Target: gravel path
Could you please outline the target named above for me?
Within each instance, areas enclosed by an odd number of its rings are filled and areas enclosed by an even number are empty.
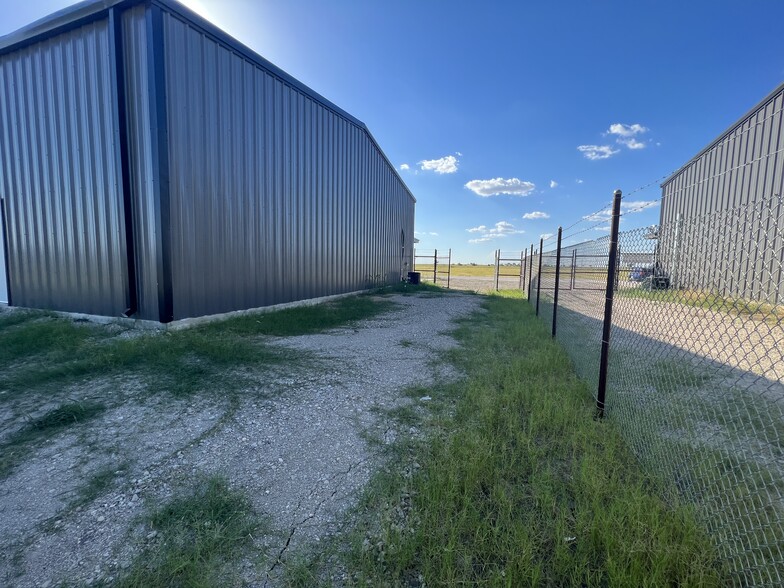
[[[367,442],[368,435],[387,443],[395,432],[383,412],[411,400],[402,394],[405,388],[459,376],[439,359],[439,353],[456,344],[448,334],[454,320],[479,310],[481,297],[453,294],[444,296],[393,296],[397,309],[350,327],[310,336],[270,339],[277,346],[311,352],[319,358],[318,368],[291,367],[256,390],[247,391],[239,407],[220,401],[220,392],[195,401],[141,400],[133,394],[133,383],[104,383],[105,392],[124,399],[89,427],[56,437],[41,447],[8,478],[0,482],[0,585],[17,587],[54,586],[63,581],[88,585],[116,578],[145,544],[153,544],[159,539],[139,521],[146,510],[190,487],[197,478],[219,473],[248,495],[256,511],[269,518],[275,531],[255,541],[260,560],[247,562],[241,574],[248,586],[274,585],[278,574],[276,559],[287,551],[313,544],[338,530],[344,514],[373,473],[384,464],[380,450]],[[110,489],[82,506],[73,506],[81,486],[96,472],[114,470],[116,478]]]

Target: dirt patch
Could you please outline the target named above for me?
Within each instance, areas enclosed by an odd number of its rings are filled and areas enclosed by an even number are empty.
[[[313,365],[277,366],[269,379],[239,396],[240,401],[222,401],[220,391],[184,402],[133,394],[133,382],[114,381],[114,387],[101,386],[109,407],[97,420],[76,426],[36,447],[29,458],[0,483],[0,584],[8,586],[51,586],[63,581],[88,584],[113,581],[144,547],[157,541],[154,531],[145,527],[140,518],[147,510],[192,486],[195,480],[218,473],[226,477],[232,487],[245,491],[257,513],[269,520],[274,531],[254,540],[259,556],[245,562],[241,575],[250,585],[274,584],[279,570],[275,564],[283,553],[317,542],[338,530],[343,515],[375,470],[383,465],[381,451],[391,425],[383,417],[384,411],[408,401],[403,389],[458,376],[438,358],[440,352],[456,344],[447,334],[456,319],[478,310],[481,298],[465,295],[438,296],[393,296],[398,309],[356,325],[316,335],[267,339],[279,348],[306,351],[318,359]],[[367,441],[370,437],[381,441],[381,448]]]

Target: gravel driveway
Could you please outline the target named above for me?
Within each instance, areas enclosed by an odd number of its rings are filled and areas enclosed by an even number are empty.
[[[59,435],[42,446],[20,467],[0,483],[0,585],[24,587],[53,586],[62,581],[91,584],[116,578],[144,545],[156,542],[155,533],[138,521],[145,510],[181,492],[201,476],[224,474],[232,487],[245,491],[256,511],[268,517],[274,531],[255,540],[260,559],[247,562],[241,576],[251,586],[275,584],[275,563],[281,553],[310,545],[339,530],[345,512],[382,462],[383,444],[399,433],[384,417],[384,411],[410,401],[402,392],[407,388],[457,376],[438,354],[456,344],[448,334],[456,320],[480,309],[481,297],[459,294],[440,295],[392,296],[397,306],[393,311],[349,327],[315,335],[268,339],[278,346],[315,353],[318,368],[301,366],[280,372],[260,389],[247,391],[238,408],[220,402],[220,393],[187,402],[133,397],[133,382],[103,382],[94,385],[105,394],[126,395],[129,400],[112,408],[85,429]],[[86,504],[71,508],[81,483],[97,471],[119,464],[113,487]],[[378,447],[367,442],[368,436],[382,441]]]

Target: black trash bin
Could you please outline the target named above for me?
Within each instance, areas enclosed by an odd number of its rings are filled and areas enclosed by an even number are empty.
[[[420,272],[415,272],[412,271],[408,272],[408,282],[411,284],[416,285],[420,284],[420,280],[421,276]]]

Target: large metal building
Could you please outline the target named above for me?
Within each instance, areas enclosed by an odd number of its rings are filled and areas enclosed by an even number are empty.
[[[415,199],[363,124],[174,0],[95,0],[75,5],[0,39],[0,193],[4,222],[0,298],[12,305],[113,316],[123,315],[160,322],[344,293],[399,280],[412,263]]]
[[[662,260],[677,287],[709,291],[723,295],[779,303],[784,302],[784,285],[782,278],[784,211],[781,198],[784,193],[784,132],[782,112],[784,105],[784,83],[773,91],[739,120],[662,183],[663,198],[661,210],[660,251]]]

